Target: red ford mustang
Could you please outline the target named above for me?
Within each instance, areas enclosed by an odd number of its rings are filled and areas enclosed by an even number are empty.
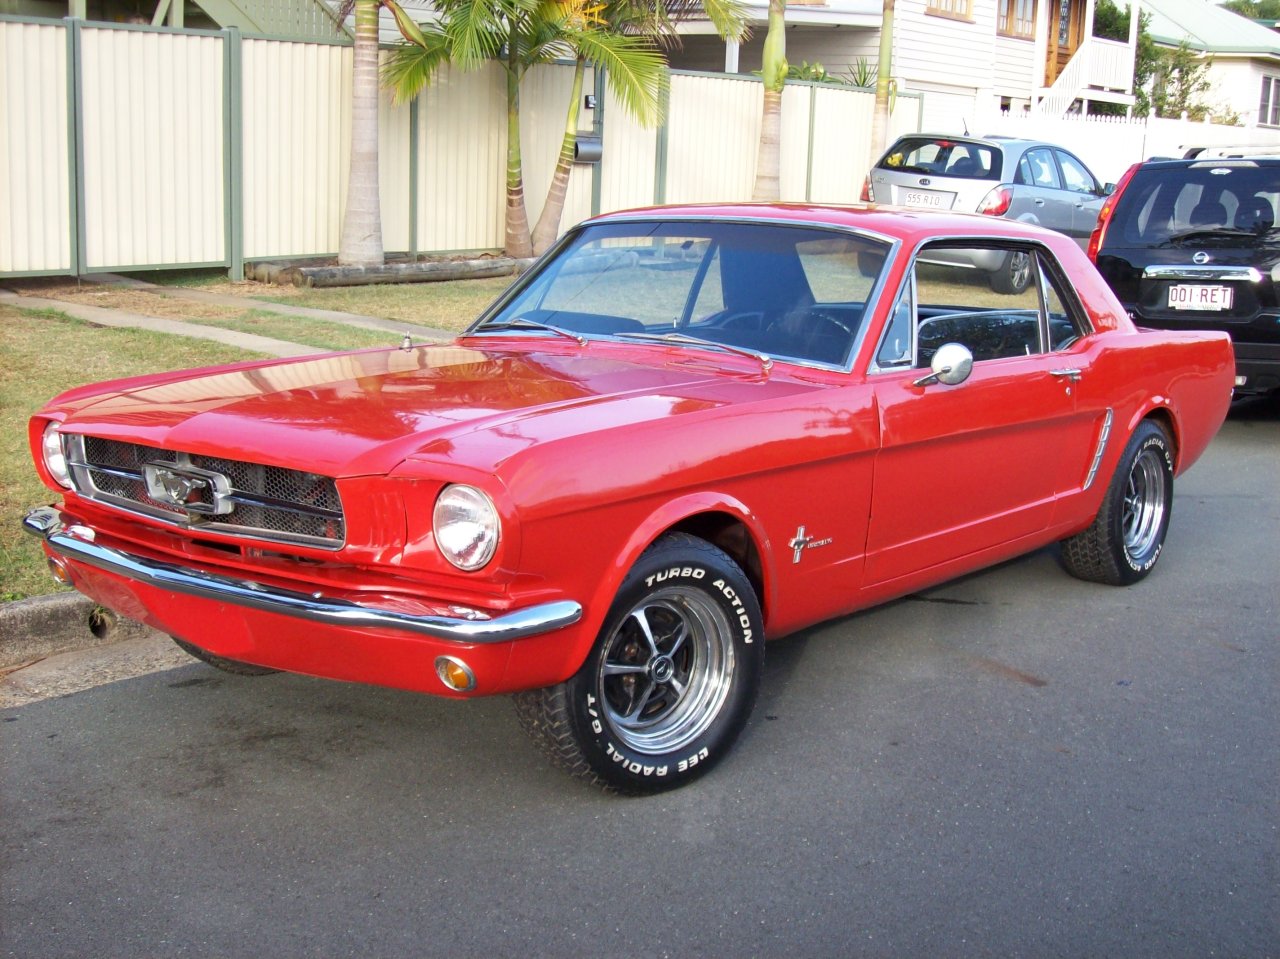
[[[626,793],[684,785],[725,755],[750,714],[761,675],[765,641],[1058,541],[1068,572],[1117,586],[1141,580],[1158,560],[1170,517],[1174,477],[1200,457],[1229,408],[1234,362],[1225,334],[1136,330],[1076,244],[1061,235],[979,216],[815,206],[718,206],[645,210],[599,217],[575,229],[456,341],[163,374],[73,389],[52,401],[30,422],[37,469],[62,502],[29,514],[25,527],[42,537],[56,575],[107,606],[171,634],[196,657],[234,672],[290,671],[459,697],[513,692],[521,721],[551,757],[581,777]],[[1018,293],[993,293],[974,261],[1025,255],[1034,280]]]

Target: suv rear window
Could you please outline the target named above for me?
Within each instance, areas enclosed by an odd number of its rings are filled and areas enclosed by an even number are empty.
[[[1001,154],[997,149],[985,144],[946,138],[918,137],[904,137],[895,143],[879,162],[878,167],[945,177],[997,180],[1001,179]]]
[[[1184,236],[1194,236],[1198,244],[1213,240],[1215,233],[1224,242],[1240,241],[1242,231],[1252,237],[1274,228],[1280,206],[1280,165],[1260,165],[1247,161],[1208,161],[1177,169],[1139,169],[1117,203],[1104,245],[1137,248],[1156,248]]]

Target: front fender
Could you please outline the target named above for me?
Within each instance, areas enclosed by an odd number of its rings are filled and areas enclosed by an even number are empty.
[[[576,577],[583,601],[582,620],[568,628],[514,644],[511,663],[504,688],[513,689],[550,685],[564,681],[580,669],[597,639],[624,579],[646,549],[658,540],[664,533],[696,517],[717,514],[743,524],[760,558],[764,595],[759,597],[766,615],[775,598],[775,547],[766,534],[761,519],[738,498],[715,490],[681,494],[646,511],[637,522],[631,515],[623,530],[607,531],[611,524],[603,515],[594,528],[601,549],[607,552],[607,561],[587,564],[601,572],[588,585],[586,577]]]

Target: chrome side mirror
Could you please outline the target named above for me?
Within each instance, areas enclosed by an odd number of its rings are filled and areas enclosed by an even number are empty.
[[[915,386],[926,386],[935,383],[951,386],[957,385],[965,381],[972,372],[973,358],[971,351],[961,343],[949,342],[938,348],[931,361],[931,373],[914,381]]]

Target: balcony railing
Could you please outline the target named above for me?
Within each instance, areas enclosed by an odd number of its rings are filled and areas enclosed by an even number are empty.
[[[1092,92],[1108,92],[1127,96],[1132,93],[1133,49],[1128,43],[1097,38],[1088,38],[1076,51],[1050,88],[1044,91],[1036,112],[1057,117],[1065,114],[1075,100],[1082,97],[1088,98]]]

